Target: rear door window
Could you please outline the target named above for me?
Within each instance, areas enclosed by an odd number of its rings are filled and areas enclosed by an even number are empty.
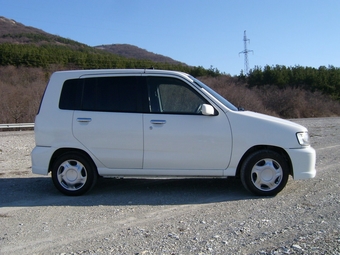
[[[65,82],[62,91],[59,107],[62,109],[76,110],[93,111],[116,112],[148,112],[147,90],[146,87],[139,77],[132,76],[130,77],[106,77],[90,78],[69,80]]]

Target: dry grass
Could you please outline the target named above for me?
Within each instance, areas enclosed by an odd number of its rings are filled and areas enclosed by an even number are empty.
[[[225,76],[217,77],[201,77],[200,79],[218,92],[236,106],[244,108],[248,110],[285,118],[329,117],[334,116],[340,116],[340,102],[335,101],[324,95],[318,92],[313,93],[305,90],[291,88],[280,90],[273,86],[262,87],[261,89],[255,88],[248,88],[244,81],[239,81],[237,77]],[[47,70],[40,68],[6,66],[0,68],[0,123],[17,123],[33,122],[38,109],[43,92],[51,73],[54,71],[64,69],[57,66],[54,66]]]
[[[328,96],[324,95],[319,92],[312,92],[298,88],[279,89],[274,86],[268,86],[260,88],[248,88],[246,84],[243,82],[238,81],[237,77],[221,76],[216,78],[206,77],[201,77],[200,79],[219,93],[226,98],[237,107],[242,107],[248,110],[285,118],[297,118],[320,117],[325,117],[340,116],[340,102],[333,100]]]

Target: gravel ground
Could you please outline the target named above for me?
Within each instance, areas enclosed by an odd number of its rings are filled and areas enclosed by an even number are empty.
[[[62,195],[55,189],[49,176],[38,176],[31,173],[30,153],[34,145],[33,131],[0,132],[0,254],[142,254],[146,255],[151,254],[340,254],[340,185],[339,178],[340,118],[318,118],[316,119],[296,119],[295,121],[309,128],[313,146],[317,152],[317,175],[314,179],[298,181],[290,179],[285,189],[275,197],[257,197],[245,191],[239,180],[234,178],[222,179],[101,179],[89,194],[79,197],[69,197]]]

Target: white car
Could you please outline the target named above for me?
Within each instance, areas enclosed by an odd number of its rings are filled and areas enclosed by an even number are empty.
[[[51,172],[54,184],[58,190],[67,195],[81,195],[91,189],[96,182],[98,176],[111,177],[217,177],[239,176],[245,188],[257,195],[275,195],[284,188],[290,175],[296,180],[312,178],[316,175],[315,165],[316,157],[315,151],[310,145],[307,128],[289,121],[253,112],[239,110],[210,88],[192,76],[180,72],[142,69],[144,70],[87,70],[55,72],[51,77],[44,94],[35,122],[35,136],[36,146],[32,152],[32,173],[46,175]]]

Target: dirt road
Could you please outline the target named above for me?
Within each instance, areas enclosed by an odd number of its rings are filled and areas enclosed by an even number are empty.
[[[79,197],[68,197],[61,194],[55,189],[50,178],[31,174],[30,152],[34,145],[33,131],[15,132],[0,132],[0,254],[194,254],[340,254],[340,166],[339,162],[340,140],[340,118],[294,119],[309,129],[313,146],[317,152],[317,175],[314,179],[299,181],[290,179],[285,189],[275,197],[257,197],[245,191],[239,179],[182,179],[146,180],[126,179],[122,180],[110,179],[101,179],[89,194]]]

